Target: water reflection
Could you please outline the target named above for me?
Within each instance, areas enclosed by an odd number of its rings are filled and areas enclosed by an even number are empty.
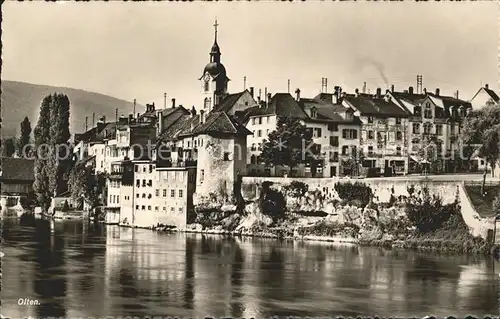
[[[383,315],[416,316],[431,313],[439,316],[495,313],[499,312],[499,263],[490,259],[462,256],[442,256],[346,246],[342,247],[316,243],[251,239],[224,238],[213,236],[156,233],[146,230],[102,226],[73,221],[57,221],[51,226],[47,221],[7,220],[4,225],[5,252],[2,296],[3,314],[16,318],[29,316],[44,317],[53,316],[66,317],[110,315],[152,316],[156,315],[258,317],[276,315]],[[18,298],[31,298],[40,301],[40,306],[18,306]]]

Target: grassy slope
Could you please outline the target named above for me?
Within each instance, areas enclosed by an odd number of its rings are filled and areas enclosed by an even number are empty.
[[[79,133],[84,130],[85,122],[85,117],[88,117],[88,122],[89,128],[92,124],[92,113],[95,112],[96,116],[96,120],[104,114],[109,122],[115,120],[115,109],[118,108],[119,115],[123,114],[126,115],[132,113],[133,109],[133,103],[115,98],[106,95],[75,89],[32,84],[28,83],[11,81],[2,81],[1,111],[2,113],[2,136],[18,136],[20,123],[27,115],[32,124],[32,128],[35,127],[39,112],[40,104],[45,95],[57,92],[66,94],[69,98],[71,103],[70,116],[70,127],[71,133]],[[144,112],[144,106],[136,106],[136,112]]]
[[[486,196],[483,198],[481,195],[481,185],[465,185],[465,188],[468,194],[470,199],[476,210],[482,217],[490,217],[494,215],[492,208],[492,204],[494,199],[499,193],[500,189],[500,185],[485,185]]]

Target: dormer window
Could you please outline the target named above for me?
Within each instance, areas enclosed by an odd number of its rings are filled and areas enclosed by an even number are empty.
[[[315,108],[311,108],[310,110],[310,114],[311,118],[316,118],[317,116],[317,112]]]
[[[374,120],[373,116],[368,116],[367,119],[368,123],[373,123],[374,121]]]

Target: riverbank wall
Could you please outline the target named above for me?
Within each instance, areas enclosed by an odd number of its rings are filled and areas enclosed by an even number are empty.
[[[472,235],[487,239],[488,233],[493,231],[495,221],[491,218],[482,218],[475,209],[464,187],[465,181],[448,181],[434,180],[427,178],[379,178],[361,179],[339,178],[306,178],[266,177],[243,177],[242,190],[243,196],[246,200],[250,200],[259,196],[259,185],[265,182],[271,182],[275,188],[280,189],[284,186],[289,184],[293,181],[298,181],[308,185],[310,191],[314,190],[318,191],[327,198],[338,198],[334,187],[336,183],[352,183],[359,182],[370,186],[377,201],[383,203],[389,202],[392,196],[409,196],[408,189],[414,187],[418,189],[424,187],[428,189],[430,194],[439,196],[442,200],[443,204],[450,204],[458,200],[460,204],[460,211],[465,222],[469,228]]]

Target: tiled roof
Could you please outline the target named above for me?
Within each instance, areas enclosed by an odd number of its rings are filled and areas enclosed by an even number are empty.
[[[20,181],[33,182],[35,178],[34,177],[34,160],[18,158],[1,157],[1,171],[0,180],[3,181],[13,181],[11,180]]]
[[[463,105],[464,107],[471,108],[471,103],[463,100],[452,97],[446,96],[437,95],[430,93],[428,93],[428,95],[435,104],[447,110],[451,107],[455,106],[459,106]]]
[[[300,98],[299,104],[304,110],[307,109],[315,108],[317,113],[317,118],[309,118],[309,120],[320,120],[335,123],[346,123],[361,124],[359,118],[353,116],[353,120],[347,120],[339,114],[345,114],[347,109],[341,105],[332,103],[327,100],[321,100],[316,97],[314,99],[304,98]],[[320,94],[326,94],[325,92]]]
[[[416,94],[414,93],[412,94],[404,92],[391,92],[392,96],[396,98],[396,99],[400,99],[405,100],[413,104],[417,104],[424,100],[426,96],[425,94]]]
[[[160,137],[161,140],[176,140],[182,137],[193,135],[206,134],[219,134],[248,135],[253,134],[241,124],[238,119],[222,111],[209,113],[203,124],[200,124],[200,114],[192,115],[184,115],[180,117],[171,125],[164,130]]]
[[[499,96],[492,90],[488,88],[484,88],[484,89],[493,100],[495,102],[499,102],[500,100]]]
[[[345,96],[344,100],[358,110],[361,114],[366,115],[370,115],[384,117],[407,117],[410,115],[399,107],[393,103],[382,98],[370,98],[361,96],[355,97],[349,96]]]
[[[116,137],[116,131],[117,123],[115,122],[109,122],[111,123],[106,123],[106,125],[97,135],[99,139],[112,139]]]
[[[228,112],[240,98],[245,92],[246,91],[241,92],[227,95],[221,102],[221,103],[214,108],[214,111],[223,111]]]

